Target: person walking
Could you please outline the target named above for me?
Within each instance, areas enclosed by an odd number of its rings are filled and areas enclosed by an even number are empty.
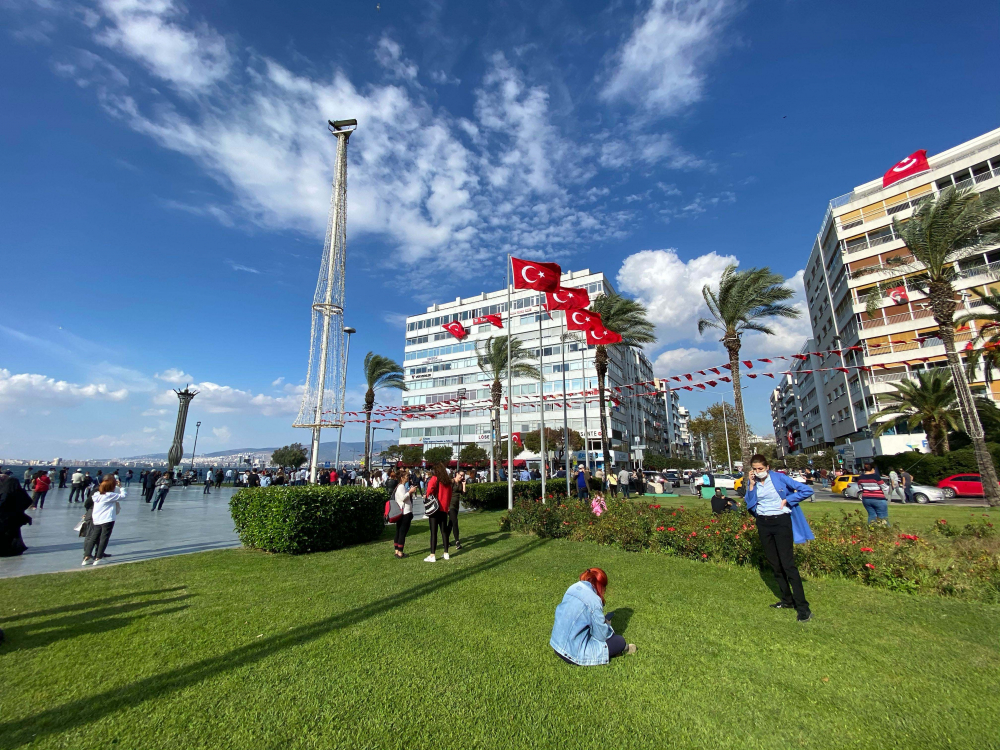
[[[71,490],[68,502],[80,502],[83,500],[84,474],[80,469],[76,469],[70,479],[70,486]]]
[[[163,502],[172,487],[174,477],[172,471],[167,471],[158,477],[155,484],[156,496],[152,503],[151,512],[162,510]]]
[[[897,501],[905,503],[905,496],[900,477],[896,470],[890,470],[889,479],[889,489],[887,498],[890,503],[893,501]]]
[[[618,479],[619,485],[625,499],[630,499],[630,483],[631,477],[627,467],[623,467],[618,473]]]
[[[610,659],[625,654],[635,654],[637,650],[635,644],[628,644],[623,636],[616,634],[610,623],[614,613],[604,614],[605,597],[608,580],[606,573],[600,568],[589,568],[568,588],[556,609],[553,627],[549,644],[559,658],[568,663],[580,666],[591,666],[608,664]]]
[[[32,501],[32,508],[36,507],[40,509],[43,508],[46,495],[51,486],[51,480],[47,473],[40,471],[34,481]]]
[[[126,474],[124,482],[124,486],[127,490],[130,486],[131,482],[133,478],[133,470],[129,469]]]
[[[23,488],[29,488],[31,484],[33,477],[30,465],[25,470],[23,475],[22,484]]]
[[[59,472],[58,477],[58,489],[62,489],[67,487],[66,483],[67,475],[67,467],[62,467]]]
[[[746,501],[748,511],[755,516],[758,534],[767,559],[772,569],[781,593],[781,599],[771,606],[776,609],[796,609],[798,622],[807,622],[813,617],[805,596],[801,577],[795,563],[793,546],[815,538],[798,503],[813,495],[813,488],[798,482],[779,472],[770,472],[767,458],[759,453],[751,457],[751,470]]]
[[[210,495],[213,482],[213,475],[211,471],[206,471],[204,483],[203,495]]]
[[[868,462],[864,467],[864,472],[856,479],[861,492],[862,503],[868,514],[868,523],[871,524],[883,520],[888,526],[888,501],[885,494],[886,486],[878,469]]]
[[[616,474],[612,471],[610,471],[607,476],[608,490],[613,497],[617,497],[618,493],[618,479]]]
[[[898,470],[902,483],[904,495],[903,503],[916,503],[912,487],[913,481],[913,476],[907,471],[900,468]]]
[[[589,497],[589,489],[588,482],[584,468],[582,465],[578,465],[575,479],[578,499],[582,500]]]
[[[443,559],[449,561],[449,543],[450,529],[448,516],[452,499],[452,481],[443,463],[439,463],[434,468],[433,474],[427,483],[425,499],[425,513],[428,517],[430,529],[430,554],[423,561],[432,563],[436,562],[436,554],[438,530],[441,530],[444,550]]]
[[[460,507],[460,497],[465,495],[467,477],[465,471],[458,471],[452,483],[452,498],[449,507],[449,527],[456,551],[462,550],[462,546],[460,542],[459,535],[458,515]]]
[[[92,524],[84,544],[84,555],[82,565],[92,564],[97,565],[106,557],[110,556],[105,552],[115,523],[116,516],[120,509],[120,501],[125,498],[127,494],[112,474],[103,479],[96,492],[93,496]]]
[[[152,470],[146,474],[144,489],[145,502],[150,503],[154,496],[156,489],[156,483],[162,475],[159,470]]]

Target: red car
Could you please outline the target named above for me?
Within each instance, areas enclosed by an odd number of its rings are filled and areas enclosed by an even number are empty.
[[[984,492],[980,474],[958,474],[946,478],[938,482],[937,486],[944,491],[945,497],[950,499],[959,496],[983,496]]]

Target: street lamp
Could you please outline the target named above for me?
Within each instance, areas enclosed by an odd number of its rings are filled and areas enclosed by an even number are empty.
[[[191,471],[194,472],[194,465],[197,443],[198,435],[200,428],[201,423],[199,420],[196,424],[196,435],[194,441],[194,445],[192,453],[191,466]]]
[[[352,334],[356,332],[354,328],[349,326],[345,326],[342,331],[347,334],[347,340],[345,348],[344,371],[345,385],[346,383],[346,376],[349,357],[350,338]],[[335,467],[338,473],[340,472],[340,459],[343,424],[343,413],[340,417],[341,424],[338,430],[337,453],[336,451]]]
[[[392,433],[396,429],[393,427],[371,427],[372,439],[372,448],[374,451],[374,446],[376,439],[374,433],[378,430],[383,430]],[[371,466],[364,467],[371,473]]]

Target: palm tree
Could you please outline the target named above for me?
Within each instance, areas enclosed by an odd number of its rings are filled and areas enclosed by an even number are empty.
[[[508,341],[510,346],[510,356],[511,376],[538,379],[541,375],[536,365],[528,364],[534,360],[531,351],[525,348],[521,340],[504,335],[505,336],[490,336],[483,344],[482,349],[477,342],[477,364],[482,373],[492,377],[491,394],[491,421],[494,425],[494,457],[497,462],[502,462],[500,447],[501,443],[500,406],[503,389],[502,382],[507,378],[508,356]],[[512,409],[512,399],[507,407]]]
[[[970,343],[970,347],[984,344],[979,348],[969,348],[966,357],[966,376],[970,381],[975,379],[978,366],[982,363],[985,383],[989,387],[993,380],[993,369],[1000,369],[1000,294],[992,293],[986,294],[977,288],[972,291],[978,296],[985,307],[989,308],[990,312],[969,313],[958,317],[955,321],[955,325],[961,327],[976,321],[986,321],[977,327],[977,334]]]
[[[647,318],[647,308],[638,301],[624,297],[616,293],[601,295],[594,299],[590,309],[599,315],[605,328],[620,335],[623,340],[617,344],[597,345],[594,358],[594,364],[598,380],[601,439],[605,471],[610,471],[611,463],[609,434],[607,426],[607,416],[605,406],[606,378],[609,360],[607,346],[637,347],[643,344],[655,342],[654,328]],[[584,389],[586,393],[586,377],[584,372]]]
[[[873,435],[877,437],[896,425],[898,421],[904,420],[911,431],[920,424],[927,435],[930,448],[935,455],[943,455],[950,450],[947,434],[950,429],[959,429],[960,420],[955,389],[949,371],[942,369],[914,373],[916,380],[905,380],[891,384],[895,392],[879,395],[880,410],[870,415],[872,422],[888,416],[892,418],[873,425]]]
[[[1000,233],[995,231],[1000,214],[1000,193],[981,193],[949,187],[936,197],[923,200],[908,221],[893,220],[893,229],[913,255],[911,260],[902,256],[885,261],[885,268],[873,267],[872,273],[891,271],[895,279],[879,282],[868,295],[867,304],[869,315],[876,313],[887,288],[899,285],[899,275],[919,271],[919,275],[906,278],[910,287],[926,293],[948,361],[965,430],[972,443],[987,501],[990,506],[1000,506],[1000,489],[996,471],[986,446],[983,428],[975,407],[971,390],[955,346],[955,315],[956,307],[954,282],[959,278],[958,262],[983,254],[986,248],[1000,242]]]
[[[738,431],[744,476],[750,471],[750,451],[740,383],[740,354],[742,333],[755,331],[769,335],[775,334],[764,321],[777,317],[792,319],[799,317],[801,312],[784,302],[794,297],[794,291],[784,284],[784,278],[767,267],[739,271],[734,263],[726,267],[722,275],[717,293],[706,284],[701,292],[712,317],[699,319],[698,324],[699,335],[712,328],[723,332],[722,342],[728,352],[732,377]]]
[[[368,388],[365,396],[364,409],[366,414],[365,435],[365,470],[370,472],[371,462],[371,451],[370,428],[371,416],[375,401],[375,391],[384,388],[393,388],[403,391],[409,390],[404,381],[404,370],[395,360],[369,351],[364,360],[363,367]]]

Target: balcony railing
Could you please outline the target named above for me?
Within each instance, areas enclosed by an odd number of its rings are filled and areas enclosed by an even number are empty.
[[[855,279],[870,275],[875,271],[901,272],[898,265],[890,265],[886,263],[879,263],[879,264],[857,269],[856,271],[849,272],[850,278]],[[918,265],[922,268],[922,264],[918,263],[913,255],[896,256],[902,258],[901,263],[909,265],[909,264]]]
[[[871,383],[880,383],[897,382],[909,379],[916,379],[916,376],[913,372],[903,372],[875,374],[871,376]]]
[[[870,347],[865,341],[865,356],[881,356],[885,355],[930,348],[943,345],[943,341],[936,337],[928,337],[919,341],[915,339],[900,343],[890,343],[876,347]],[[974,335],[970,330],[965,332],[956,333],[955,338],[956,345],[971,340]],[[961,349],[957,345],[955,349]]]
[[[882,318],[878,318],[862,322],[862,328],[865,330],[928,317],[932,316],[932,311],[928,309],[896,314]]]
[[[844,247],[845,254],[848,255],[861,252],[893,241],[899,239],[895,234],[890,234],[871,239],[866,238],[865,242]]]
[[[960,279],[965,279],[974,278],[980,276],[986,276],[992,279],[1000,279],[1000,260],[992,263],[979,265],[958,271],[957,276]]]

